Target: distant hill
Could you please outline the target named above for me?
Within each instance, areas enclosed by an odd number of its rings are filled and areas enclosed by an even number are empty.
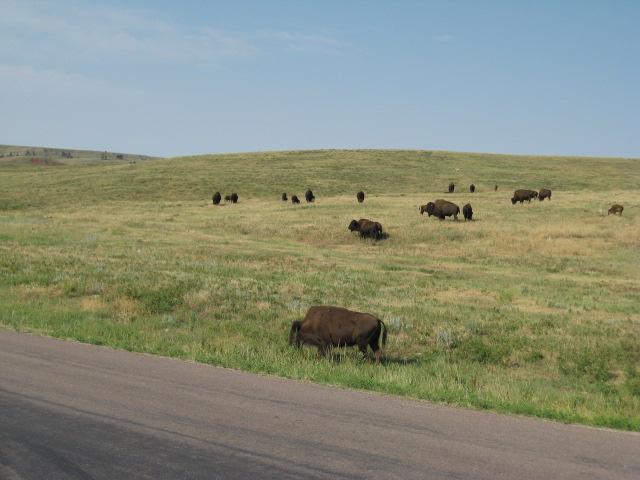
[[[51,166],[73,164],[131,163],[160,158],[150,156],[117,152],[53,148],[45,147],[22,146],[0,145],[0,165],[20,165],[29,164],[37,166]]]

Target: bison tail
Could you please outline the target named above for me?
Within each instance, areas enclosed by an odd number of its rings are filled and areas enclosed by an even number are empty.
[[[301,326],[301,322],[297,320],[292,322],[292,325],[290,330],[289,339],[289,345],[292,345],[299,346],[299,341],[298,336]]]
[[[387,342],[387,328],[383,321],[382,320],[378,320],[379,324],[381,329],[382,337],[381,343],[382,347],[385,347]]]

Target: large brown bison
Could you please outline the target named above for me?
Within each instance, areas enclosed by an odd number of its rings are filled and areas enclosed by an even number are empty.
[[[468,203],[467,204],[463,206],[463,213],[465,221],[469,220],[470,221],[472,220],[473,214],[472,206]]]
[[[286,202],[288,200],[286,192],[284,193],[282,193],[281,198],[282,201]]]
[[[470,192],[473,193],[474,193],[476,188],[474,184],[471,184],[469,188]]]
[[[213,205],[218,205],[220,202],[222,197],[221,196],[220,192],[217,192],[213,195],[212,200]]]
[[[380,363],[382,352],[381,347],[386,346],[387,334],[387,328],[381,320],[372,314],[352,311],[344,308],[333,306],[311,306],[302,321],[297,320],[292,323],[289,335],[289,345],[299,347],[304,344],[316,346],[318,350],[318,357],[324,357],[330,348],[344,346],[357,346],[365,358],[367,357],[367,346],[371,347],[375,356],[376,363]]]
[[[452,181],[448,186],[448,191],[449,193],[453,193],[455,188],[455,185]]]
[[[239,198],[237,193],[233,193],[230,195],[230,199],[231,203],[235,203],[234,204],[238,202],[238,198]]]
[[[519,202],[522,204],[525,200],[529,202],[538,196],[538,192],[532,190],[524,189],[520,189],[515,191],[513,196],[511,199],[512,204]]]
[[[315,197],[312,191],[310,189],[305,192],[305,198],[308,203],[310,203],[314,201],[315,199]]]
[[[363,203],[365,198],[365,195],[363,191],[359,191],[356,196],[359,203]]]
[[[544,188],[539,191],[538,196],[539,201],[543,201],[546,198],[548,198],[550,202],[552,193],[549,189],[544,189]]]
[[[616,215],[616,214],[621,216],[624,208],[622,205],[618,204],[614,204],[609,208],[608,213],[608,215],[612,214]]]
[[[425,209],[429,217],[433,215],[443,221],[446,217],[453,216],[456,221],[459,219],[457,217],[460,212],[460,208],[455,204],[451,202],[441,199],[439,199],[434,202],[430,202],[426,204]]]
[[[292,203],[295,204],[299,204],[300,202],[299,197],[298,199],[297,195],[293,195],[291,198]]]
[[[357,220],[353,219],[349,224],[348,229],[352,232],[356,231],[360,233],[361,238],[372,238],[377,240],[383,238],[384,235],[382,227],[380,223],[372,221],[368,219],[363,219]]]

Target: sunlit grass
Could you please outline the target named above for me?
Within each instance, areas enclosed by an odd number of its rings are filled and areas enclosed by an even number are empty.
[[[135,165],[54,167],[5,167],[0,172],[0,324],[12,328],[265,373],[412,396],[456,404],[640,431],[640,215],[640,163],[628,159],[515,158],[430,152],[328,152],[252,154],[151,161]],[[362,360],[352,348],[334,351],[331,360],[317,360],[312,349],[295,350],[286,344],[289,325],[315,303],[340,305],[381,315],[391,330],[385,363],[380,367]],[[475,222],[440,221],[419,216],[418,205],[437,198],[473,204]],[[350,219],[365,217],[380,221],[391,236],[383,242],[362,241],[346,229]],[[512,206],[508,199],[514,188],[544,187],[554,190],[552,201]],[[282,191],[301,196],[308,186],[316,192],[316,204],[295,206],[279,201]],[[240,193],[239,205],[211,206],[210,196],[215,191]],[[461,189],[473,181],[479,192],[443,193],[450,179]],[[612,202],[625,204],[623,217],[605,215]],[[362,188],[368,194],[364,205],[357,204],[354,194]]]

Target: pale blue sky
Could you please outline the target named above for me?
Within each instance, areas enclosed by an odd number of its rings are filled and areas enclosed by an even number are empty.
[[[314,1],[116,1],[94,2],[68,1],[42,2],[0,0],[0,143],[83,148],[163,155],[242,151],[329,148],[412,148],[488,152],[628,156],[640,157],[640,1]]]

